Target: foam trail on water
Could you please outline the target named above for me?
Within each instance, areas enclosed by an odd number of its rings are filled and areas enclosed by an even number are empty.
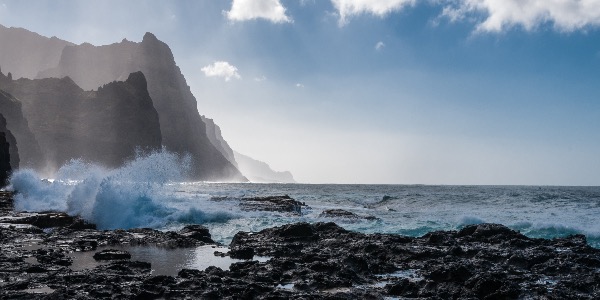
[[[143,154],[137,154],[136,158],[118,169],[108,170],[93,164],[75,160],[62,167],[52,182],[44,180],[33,170],[20,170],[14,173],[10,181],[12,189],[19,192],[15,197],[15,209],[23,211],[63,211],[73,215],[78,215],[104,229],[143,227],[162,227],[167,224],[180,222],[187,223],[201,223],[215,221],[225,221],[233,217],[226,212],[208,212],[197,206],[178,207],[170,205],[176,197],[172,189],[165,188],[165,184],[184,181],[192,160],[188,157],[181,157],[164,150]]]

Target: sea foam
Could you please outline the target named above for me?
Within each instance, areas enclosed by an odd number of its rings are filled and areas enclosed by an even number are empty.
[[[188,203],[182,206],[172,205],[177,203],[176,194],[172,188],[164,188],[167,184],[183,182],[190,168],[191,161],[189,157],[182,157],[164,150],[144,154],[138,153],[135,158],[116,169],[108,169],[78,160],[74,160],[62,167],[56,174],[54,180],[46,180],[33,170],[26,169],[15,172],[10,179],[11,188],[18,192],[15,197],[15,209],[21,211],[39,212],[44,211],[61,211],[80,216],[96,225],[101,229],[108,229],[142,227],[160,228],[172,223],[203,223],[209,221],[225,221],[233,217],[230,213],[219,211],[205,211],[201,206]]]

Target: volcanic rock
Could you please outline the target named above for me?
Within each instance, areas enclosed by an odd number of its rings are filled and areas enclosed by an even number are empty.
[[[345,210],[339,209],[328,209],[330,210],[325,210],[318,216],[320,217],[333,218],[342,218],[356,220],[364,219],[365,220],[377,220],[377,218],[373,216],[362,216]]]
[[[282,196],[274,196],[260,197],[242,198],[240,204],[240,205],[243,210],[252,211],[256,210],[261,211],[269,211],[289,213],[297,215],[302,215],[302,207],[308,207],[305,203],[295,200],[287,195]]]
[[[213,244],[215,243],[212,239],[209,230],[205,227],[201,225],[186,225],[183,229],[179,231],[179,234],[183,236],[195,239],[202,242],[207,243]]]
[[[123,250],[109,249],[105,249],[94,254],[93,257],[96,260],[111,260],[130,259],[132,255],[128,252]]]

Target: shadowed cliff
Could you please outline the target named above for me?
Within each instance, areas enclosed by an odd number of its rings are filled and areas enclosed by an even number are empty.
[[[8,76],[4,76],[0,71],[0,111],[4,117],[6,122],[6,128],[11,131],[15,138],[19,148],[18,154],[15,154],[16,149],[11,148],[12,157],[11,157],[13,168],[24,167],[38,168],[42,166],[42,153],[38,143],[30,129],[29,124],[23,114],[22,103],[12,95],[1,88],[12,81]],[[14,161],[19,157],[19,161]]]
[[[19,159],[17,146],[15,138],[11,132],[6,126],[7,124],[4,117],[0,112],[0,187],[4,187],[7,183],[7,180],[13,170],[18,168],[19,163]]]
[[[144,75],[139,72],[130,75],[126,81],[109,83],[101,87],[96,91],[84,91],[68,77],[60,79],[55,78],[37,79],[0,80],[0,88],[15,96],[23,104],[23,113],[29,122],[30,128],[43,151],[45,166],[51,170],[59,167],[70,160],[79,158],[99,163],[108,167],[116,167],[135,154],[136,149],[160,149],[162,140],[160,130],[158,115],[147,90],[147,85]]]
[[[220,127],[215,123],[213,119],[208,118],[204,116],[200,116],[206,125],[206,133],[209,140],[218,151],[232,164],[239,169],[233,151],[230,147],[228,143],[226,142],[222,136]]]
[[[120,43],[103,46],[95,46],[88,44],[65,47],[57,67],[39,73],[38,78],[54,77],[58,78],[69,76],[76,83],[85,89],[93,89],[108,82],[125,78],[130,72],[142,71],[148,80],[148,90],[159,116],[163,144],[167,150],[182,154],[190,154],[193,160],[192,174],[195,180],[229,180],[242,181],[246,180],[232,163],[217,150],[210,141],[206,133],[206,126],[197,110],[197,103],[179,68],[176,64],[170,48],[164,43],[160,41],[151,33],[147,33],[140,44],[124,40]]]

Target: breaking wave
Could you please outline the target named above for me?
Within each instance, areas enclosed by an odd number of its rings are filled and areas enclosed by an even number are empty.
[[[191,164],[190,156],[182,157],[164,150],[144,154],[138,153],[134,159],[126,163],[120,168],[109,170],[96,165],[78,160],[74,160],[59,169],[53,180],[46,180],[33,170],[26,169],[15,172],[10,181],[12,189],[18,192],[15,197],[15,209],[21,211],[39,212],[46,211],[62,211],[72,215],[77,215],[95,224],[101,229],[109,229],[143,227],[159,228],[174,223],[198,223],[226,221],[233,217],[229,212],[217,211],[203,208],[201,203],[182,203],[177,198],[175,190],[166,186],[184,181]]]

